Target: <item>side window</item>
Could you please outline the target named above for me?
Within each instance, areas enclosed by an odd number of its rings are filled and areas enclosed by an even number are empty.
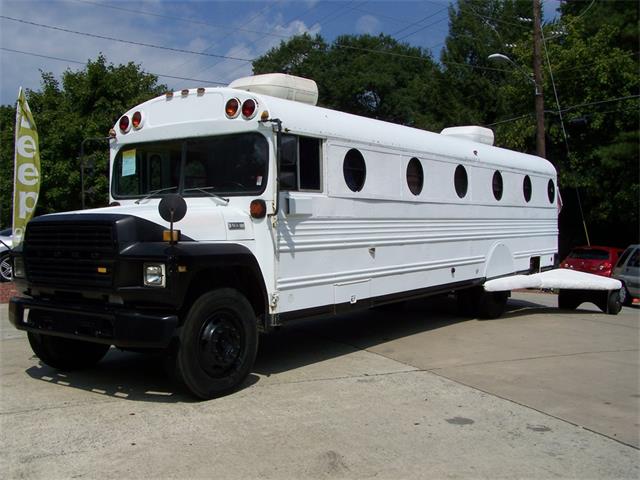
[[[492,186],[493,194],[496,200],[500,201],[502,197],[503,193],[503,180],[502,176],[500,172],[496,170],[494,173],[492,180]]]
[[[636,268],[640,266],[640,249],[635,249],[634,253],[631,256],[629,260],[628,265],[630,267],[636,267]]]
[[[468,178],[466,170],[463,165],[458,165],[455,171],[454,178],[454,184],[457,195],[461,198],[463,198],[466,196],[468,188]]]
[[[524,178],[523,183],[523,192],[524,198],[527,203],[531,200],[532,194],[532,183],[530,178],[527,174]]]
[[[413,157],[409,162],[407,166],[406,174],[406,178],[408,187],[412,194],[416,196],[420,194],[423,188],[424,178],[422,165],[419,159]]]
[[[294,135],[283,135],[281,142],[280,177],[280,189],[284,191],[296,191],[300,190],[311,191],[321,191],[321,179],[320,140],[315,138],[301,137]]]
[[[555,186],[553,180],[550,179],[548,183],[548,190],[547,188],[548,198],[550,203],[553,204],[555,199]]]
[[[631,253],[634,249],[632,248],[627,248],[620,257],[616,265],[616,267],[618,267],[622,266],[625,262],[627,258]]]
[[[350,190],[354,192],[358,192],[361,191],[364,185],[366,177],[366,165],[362,154],[356,149],[350,149],[345,156],[343,166],[343,173],[345,181]]]

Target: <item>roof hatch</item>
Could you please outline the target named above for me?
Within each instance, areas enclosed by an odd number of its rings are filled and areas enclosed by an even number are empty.
[[[316,82],[312,80],[280,73],[271,73],[240,78],[230,83],[229,87],[299,102],[316,105],[318,97],[318,90]]]
[[[492,130],[488,128],[477,126],[461,126],[459,127],[449,127],[442,130],[441,134],[488,145],[494,145],[494,134]]]

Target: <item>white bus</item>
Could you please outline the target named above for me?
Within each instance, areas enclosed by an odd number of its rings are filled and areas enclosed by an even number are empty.
[[[23,248],[14,256],[14,275],[19,289],[28,296],[11,301],[11,321],[27,332],[33,349],[43,362],[58,368],[76,368],[98,362],[112,345],[125,349],[166,351],[189,390],[200,398],[213,398],[237,388],[253,368],[259,333],[299,318],[330,314],[441,293],[457,292],[471,314],[495,318],[502,312],[509,292],[485,292],[481,286],[490,279],[553,268],[557,251],[558,215],[556,171],[546,159],[493,146],[493,132],[481,127],[457,127],[434,133],[318,107],[315,82],[278,73],[241,79],[224,88],[197,88],[168,93],[126,111],[111,133],[110,187],[111,207],[43,216],[29,223]]]

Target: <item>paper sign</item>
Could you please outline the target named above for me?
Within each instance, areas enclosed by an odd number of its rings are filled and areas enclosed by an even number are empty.
[[[124,177],[134,175],[136,172],[136,149],[131,149],[133,150],[128,150],[123,152],[122,157],[122,176]]]

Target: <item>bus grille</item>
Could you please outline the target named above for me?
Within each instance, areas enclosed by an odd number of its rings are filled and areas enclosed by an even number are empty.
[[[89,223],[77,224],[48,222],[44,224],[30,224],[27,229],[24,245],[24,255],[27,279],[34,284],[50,284],[61,288],[73,286],[108,288],[112,286],[117,245],[113,224],[97,224]]]

